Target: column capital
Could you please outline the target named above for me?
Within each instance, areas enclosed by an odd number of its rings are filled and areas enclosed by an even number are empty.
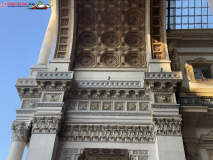
[[[45,116],[41,117],[34,117],[32,121],[32,133],[57,133],[60,129],[61,117],[59,116],[55,117],[51,116]]]
[[[27,143],[29,140],[30,136],[31,122],[15,121],[13,121],[11,125],[11,129],[13,130],[12,139],[12,141],[23,141]]]

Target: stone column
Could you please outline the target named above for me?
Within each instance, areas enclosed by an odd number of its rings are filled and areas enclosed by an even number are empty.
[[[48,63],[49,58],[53,42],[55,34],[56,22],[56,0],[50,0],[51,10],[51,14],[49,22],[44,39],[38,60],[37,65],[47,65]]]
[[[26,146],[26,142],[28,141],[30,134],[29,136],[29,132],[31,125],[32,124],[25,122],[13,121],[11,127],[12,131],[13,129],[12,142],[11,146],[7,160],[22,160],[22,158],[25,146]]]
[[[46,116],[48,117],[34,117],[33,122],[32,134],[29,146],[27,155],[26,160],[54,160],[56,155],[56,151],[58,143],[58,141],[57,132],[58,132],[60,127],[59,127],[61,119],[60,117],[52,117]]]

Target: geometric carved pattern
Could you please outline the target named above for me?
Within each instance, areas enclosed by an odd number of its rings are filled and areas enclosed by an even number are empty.
[[[81,0],[77,0],[77,15],[78,19],[77,23],[76,38],[77,42],[76,42],[74,67],[89,67],[93,68],[104,67],[111,67],[130,68],[147,67],[146,60],[146,53],[145,30],[145,8],[146,0]],[[67,52],[68,48],[64,45],[60,47]],[[67,34],[67,30],[65,30],[63,34]],[[69,39],[61,39],[61,41],[65,41]]]

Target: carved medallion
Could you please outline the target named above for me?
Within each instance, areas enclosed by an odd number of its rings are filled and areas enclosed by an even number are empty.
[[[85,27],[91,26],[95,24],[96,22],[96,15],[94,11],[89,9],[85,10],[80,14],[80,24],[84,26]]]
[[[113,10],[107,10],[103,15],[103,23],[107,26],[111,27],[117,25],[120,20],[120,15],[117,11]]]
[[[85,53],[81,54],[78,58],[78,62],[83,66],[91,66],[94,62],[94,56],[88,53]]]
[[[131,47],[137,47],[141,46],[143,42],[143,38],[142,35],[136,32],[130,32],[126,34],[125,38],[125,42]]]
[[[127,24],[132,25],[137,25],[141,24],[142,20],[141,13],[139,11],[133,10],[131,10],[127,12],[125,17],[126,21]]]
[[[96,41],[96,36],[91,32],[86,32],[82,33],[79,37],[79,44],[84,47],[90,47],[94,45],[95,45]]]
[[[101,58],[101,62],[105,63],[105,65],[110,66],[116,66],[117,65],[119,61],[118,60],[118,56],[113,53],[106,53],[102,55]]]
[[[114,47],[119,44],[119,40],[118,35],[114,32],[106,32],[102,37],[102,43],[108,47]]]
[[[145,58],[138,54],[139,53],[130,52],[126,55],[125,60],[130,66],[139,66],[143,64],[144,62],[145,64]]]
[[[128,102],[127,105],[127,110],[130,111],[136,111],[137,109],[137,102]]]

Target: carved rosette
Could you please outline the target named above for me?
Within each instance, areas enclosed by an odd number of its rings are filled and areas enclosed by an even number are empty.
[[[142,17],[141,13],[137,10],[129,10],[126,14],[125,19],[127,24],[129,24],[131,26],[140,25],[142,22]]]
[[[155,118],[154,121],[155,127],[157,131],[157,134],[170,135],[179,135],[183,134],[181,132],[181,127],[182,121],[181,123],[182,119],[181,118],[177,119],[171,118]]]
[[[89,9],[85,10],[80,14],[80,16],[79,20],[81,25],[85,27],[91,26],[95,24],[96,22],[96,14],[93,10]]]
[[[101,62],[105,64],[106,66],[110,67],[118,65],[119,60],[117,59],[119,59],[118,56],[112,53],[107,53],[107,52],[101,56]]]
[[[106,26],[111,27],[112,27],[118,24],[120,20],[120,13],[119,15],[118,11],[114,10],[107,10],[103,15],[102,20],[103,18],[103,22]]]
[[[96,36],[91,32],[85,32],[83,33],[79,36],[79,38],[78,42],[81,46],[86,47],[90,47],[95,45],[96,41]]]
[[[61,117],[34,117],[32,121],[32,132],[35,133],[57,133],[60,129]]]
[[[101,141],[122,142],[146,142],[151,143],[155,142],[156,132],[155,127],[150,125],[151,126],[147,126],[133,125],[135,126],[127,125],[65,125],[65,126],[60,136],[60,140],[71,141]]]
[[[128,33],[127,33],[125,37],[125,41],[127,44],[128,45],[131,47],[140,47],[142,44],[144,40],[143,41],[144,37],[145,36],[143,36],[138,32],[130,32]]]
[[[77,60],[80,65],[83,66],[92,66],[93,65],[95,61],[95,57],[91,54],[87,53],[84,53],[78,56],[78,60]]]
[[[102,38],[102,42],[105,46],[110,47],[114,47],[118,45],[120,41],[118,35],[114,32],[105,32],[107,33],[103,34]]]
[[[146,60],[144,55],[141,55],[136,52],[130,52],[126,55],[125,56],[125,62],[127,62],[130,66],[137,67],[146,67]]]
[[[12,141],[21,141],[28,142],[30,137],[31,123],[29,122],[23,122],[17,121],[13,121],[11,125],[11,130],[13,130],[12,139]]]

